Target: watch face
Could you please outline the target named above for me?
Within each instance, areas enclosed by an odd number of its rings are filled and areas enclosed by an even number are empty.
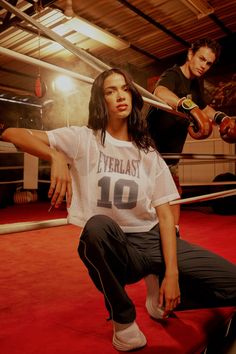
[[[185,109],[191,110],[192,109],[197,106],[191,99],[185,99],[182,103],[182,107]]]

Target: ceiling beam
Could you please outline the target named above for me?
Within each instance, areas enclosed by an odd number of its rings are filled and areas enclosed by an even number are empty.
[[[146,20],[148,22],[156,27],[174,39],[178,42],[185,46],[185,47],[189,47],[190,45],[189,43],[182,38],[177,35],[173,32],[168,29],[163,25],[144,13],[140,10],[134,6],[129,3],[128,1],[124,0],[116,0],[118,1],[126,7],[128,8],[139,16]]]
[[[229,35],[230,37],[233,33],[229,28],[225,26],[225,24],[214,14],[209,14],[211,15],[207,15],[215,22],[215,24],[219,26],[224,33],[228,36]]]
[[[38,29],[42,31],[42,33],[48,36],[70,52],[84,61],[92,67],[99,72],[109,68],[109,66],[85,51],[75,46],[75,45],[47,27],[43,25],[39,22],[29,16],[24,12],[11,5],[5,0],[0,0],[0,6],[15,14],[16,16],[29,23]]]
[[[11,19],[10,18],[12,14],[12,12],[8,10],[4,18],[3,22],[0,26],[0,33],[4,31],[10,27],[13,26],[21,21],[21,19],[20,18],[16,16]],[[24,13],[30,16],[34,15],[36,13],[36,9],[35,5],[36,5],[35,1],[25,0],[31,4],[33,3],[33,5],[28,8],[24,11]],[[44,7],[49,6],[55,2],[57,0],[41,0],[42,6]],[[9,3],[14,6],[16,5],[18,0],[10,0]],[[2,6],[0,6],[0,8],[5,8]]]
[[[7,12],[4,18],[2,25],[3,27],[7,27],[8,22],[9,23],[11,15],[12,15],[11,12],[7,11]],[[9,2],[14,6],[16,5],[18,0],[10,0]]]

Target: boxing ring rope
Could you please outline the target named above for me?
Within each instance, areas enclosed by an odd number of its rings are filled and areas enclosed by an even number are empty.
[[[62,218],[60,219],[55,219],[40,221],[24,222],[4,224],[0,225],[0,234],[7,234],[40,229],[58,226],[67,225],[68,223],[66,218]],[[198,160],[197,163],[202,163],[200,160],[207,162],[212,161],[219,162],[223,160],[236,160],[236,155],[212,154],[192,154],[188,153],[174,154],[169,153],[167,154],[163,154],[163,157],[167,158],[185,160],[183,159],[194,160]],[[186,204],[193,203],[199,201],[204,201],[221,198],[232,196],[236,195],[236,189],[229,189],[231,190],[222,191],[188,198],[175,200],[170,203],[171,205],[180,204]],[[235,185],[236,182],[232,181],[227,182],[218,182],[204,183],[204,185]],[[14,146],[13,144],[7,143],[7,148],[12,152],[19,152]],[[9,183],[22,182],[22,180],[17,180],[19,181],[0,182],[0,184],[4,183]],[[50,183],[49,181],[39,180],[39,182]],[[0,151],[0,153],[6,153],[5,148],[4,151]],[[202,185],[199,183],[194,183],[193,185]],[[1,150],[2,141],[0,147]],[[189,182],[187,185],[190,186]]]
[[[36,230],[46,228],[67,225],[68,223],[67,218],[61,218],[59,219],[55,219],[40,221],[24,222],[4,224],[0,225],[0,234],[7,234],[21,232],[25,231]],[[232,196],[236,195],[236,189],[230,189],[232,190],[223,191],[204,195],[200,196],[187,198],[183,199],[179,199],[171,202],[170,205],[183,204],[187,204],[192,203],[198,201],[203,201],[215,199],[219,198]]]
[[[68,224],[67,219],[65,218],[58,218],[60,219],[55,219],[40,221],[22,222],[5,224],[1,224],[0,227],[0,235],[5,234],[21,232],[35,230],[52,227],[61,226]]]
[[[85,83],[92,84],[95,80],[91,78],[60,67],[25,55],[6,48],[0,47],[0,54],[2,54],[17,60],[23,61],[23,62],[37,66],[40,66],[46,69],[47,69],[58,72],[71,77],[79,80]],[[155,99],[156,96],[153,95],[149,92],[142,88],[142,91],[144,91],[153,96],[153,99],[148,98],[144,96],[142,96],[144,102],[152,105],[158,108],[171,112],[172,114],[184,117],[184,114],[177,112],[170,107],[170,106]],[[140,91],[140,86],[138,88]]]
[[[54,219],[41,221],[21,222],[17,223],[1,224],[0,227],[0,234],[7,234],[40,229],[59,226],[66,225],[68,224],[66,217],[59,219]],[[229,160],[236,160],[236,155],[226,155],[220,154],[216,155],[210,154],[195,154],[184,153],[180,154],[163,154],[164,158],[179,159],[199,160],[198,163],[201,163],[200,159],[207,162],[212,161],[218,162],[225,158]],[[170,202],[171,205],[180,204],[186,204],[193,203],[199,201],[204,201],[228,197],[236,195],[236,188],[228,190],[192,197],[177,200]],[[236,181],[231,181],[227,182],[225,181],[223,182],[219,182],[203,183],[204,187],[206,185],[235,185]],[[19,181],[12,181],[8,183],[13,183],[23,181],[21,180]],[[39,180],[41,182],[50,183],[49,181]],[[11,145],[9,148],[9,143],[7,143],[9,149],[12,153]],[[193,185],[201,185],[201,183],[194,183]],[[0,182],[0,184],[3,183],[5,184],[7,182]],[[7,151],[4,149],[3,153]],[[187,185],[190,186],[189,182]],[[14,149],[14,144],[12,146]]]
[[[231,196],[236,195],[236,189],[229,189],[231,190],[217,192],[203,195],[199,196],[192,197],[181,199],[175,200],[171,202],[170,201],[170,205],[182,204],[186,204],[193,203],[197,201],[204,201],[221,198],[223,197],[227,197]],[[236,182],[233,183],[236,184]]]
[[[213,160],[236,160],[236,156],[232,154],[209,154],[183,153],[161,153],[162,157],[166,159],[191,159],[212,161]]]
[[[178,154],[168,153],[160,154],[164,159],[168,158],[180,160],[181,165],[211,163],[219,163],[231,161],[236,161],[236,155],[224,154],[205,154],[183,153]],[[0,141],[0,154],[11,153],[23,153],[16,148],[13,144]],[[210,182],[198,183],[181,183],[181,185],[193,186],[206,185],[225,185],[236,184],[236,182],[227,181],[223,182],[214,182],[208,183]],[[23,165],[17,165],[19,166],[14,166],[0,167],[0,171],[2,170],[17,169],[23,169]],[[3,184],[8,184],[21,183],[24,181],[21,179],[17,180],[11,181],[0,181],[0,185]],[[45,183],[51,183],[47,180],[38,179],[38,182]],[[45,169],[45,166],[39,167],[40,168]],[[182,160],[190,160],[188,161],[181,161]]]
[[[0,47],[0,54],[2,54],[10,57],[24,62],[30,64],[37,66],[41,65],[40,66],[46,69],[53,70],[51,71],[56,71],[74,78],[86,83],[92,84],[94,80],[93,79],[83,75],[74,72],[60,67],[43,61],[37,59],[14,51],[6,48]]]

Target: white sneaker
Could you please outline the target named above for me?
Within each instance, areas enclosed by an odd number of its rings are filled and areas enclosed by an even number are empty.
[[[147,290],[146,302],[145,305],[148,312],[151,317],[155,319],[160,320],[164,318],[163,316],[164,314],[164,310],[158,306],[159,298],[159,279],[155,274],[151,274],[144,278],[146,284]]]
[[[115,348],[119,351],[130,351],[136,349],[140,349],[145,346],[147,342],[146,338],[139,328],[136,322],[133,322],[130,326],[124,329],[117,331],[116,332],[114,328],[113,340],[112,343]]]

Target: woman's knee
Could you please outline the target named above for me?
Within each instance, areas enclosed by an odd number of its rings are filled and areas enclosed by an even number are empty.
[[[94,215],[88,219],[86,223],[84,228],[93,228],[97,229],[98,227],[103,226],[107,224],[113,223],[114,221],[109,216],[101,214],[96,214],[98,215]]]
[[[92,237],[92,241],[94,238],[98,238],[99,236],[103,237],[104,234],[106,234],[107,227],[111,226],[114,222],[111,218],[105,215],[95,215],[88,219],[88,220],[85,225],[83,231],[81,235],[82,239],[86,237],[86,239]]]
[[[105,241],[108,236],[108,230],[110,229],[114,222],[111,218],[106,216],[107,215],[94,215],[87,221],[85,225],[82,233],[80,239],[79,250],[81,245],[82,248],[82,243],[86,244],[87,247],[92,248],[101,247],[102,240],[103,241]]]

